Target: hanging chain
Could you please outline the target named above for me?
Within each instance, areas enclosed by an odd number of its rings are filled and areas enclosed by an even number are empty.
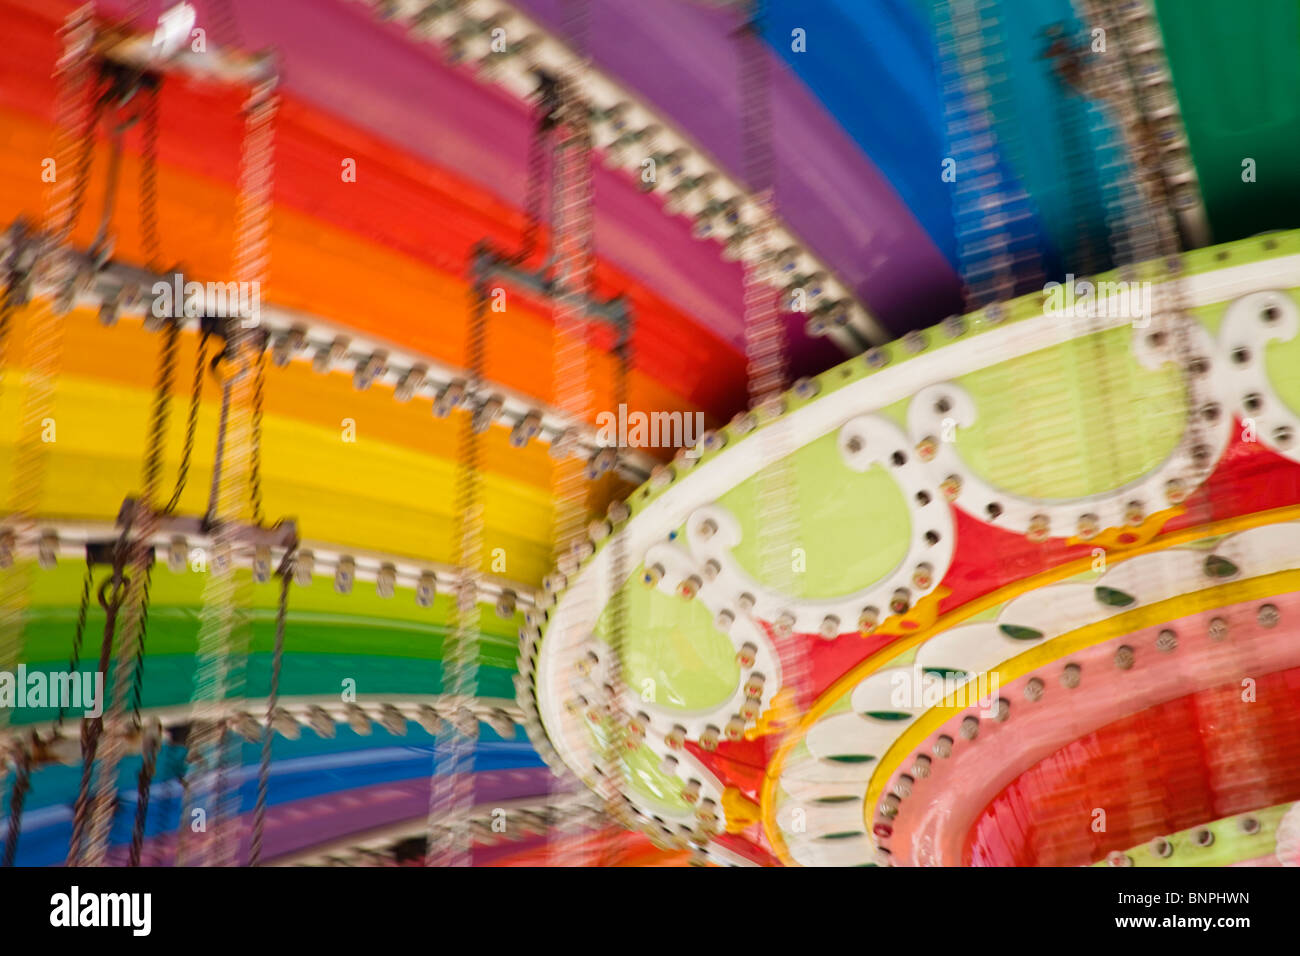
[[[131,698],[132,726],[138,730],[141,725],[141,715],[143,692],[144,669],[147,637],[150,594],[152,579],[152,566],[145,569],[141,598],[139,636],[136,649],[135,665],[132,682]]]
[[[254,88],[244,107],[246,125],[241,159],[239,192],[236,214],[235,254],[233,268],[235,276],[244,281],[265,285],[269,270],[269,249],[273,201],[275,117],[278,111],[277,77],[272,75]]]
[[[45,233],[59,244],[73,230],[88,177],[100,107],[95,73],[91,68],[90,50],[95,30],[87,9],[82,7],[66,21],[62,33],[64,49],[56,69],[57,96],[55,106],[56,139],[54,153],[58,169],[67,173],[56,177],[46,193]],[[47,443],[40,439],[53,402],[54,374],[62,352],[62,327],[48,301],[39,300],[28,311],[28,324],[22,353],[26,371],[21,404],[19,437],[15,450],[5,529],[18,541],[32,534],[42,489]],[[0,574],[0,671],[12,671],[21,655],[22,631],[29,585],[29,562],[16,562]],[[0,376],[11,362],[13,319],[20,305],[12,277],[8,275],[0,310]],[[47,254],[31,267],[33,272],[53,269],[53,254]],[[0,709],[0,728],[9,723],[8,709]]]
[[[104,864],[116,801],[117,770],[126,748],[126,711],[131,701],[131,727],[138,728],[144,648],[147,624],[149,585],[154,557],[152,545],[159,528],[158,499],[163,471],[163,454],[170,411],[170,394],[174,378],[180,330],[177,318],[167,321],[155,386],[150,428],[145,447],[141,495],[122,532],[119,548],[125,552],[130,571],[123,607],[116,666],[113,672],[113,687],[106,716],[109,732],[104,744],[95,797],[91,805],[85,863],[96,867]]]
[[[84,636],[87,620],[94,575],[94,564],[89,550],[87,550],[86,567],[78,609],[78,614],[75,627],[73,647],[69,661],[69,674],[77,675],[80,668],[80,657],[84,642]],[[65,708],[61,705],[55,727],[61,729],[65,718]]]
[[[1006,79],[996,72],[1004,68],[1001,27],[988,0],[934,0],[934,18],[938,44],[939,86],[943,99],[946,140],[955,180],[951,182],[958,260],[969,310],[1013,299],[1019,287],[1042,283],[1040,253],[1033,235],[1029,198],[1018,182],[1005,178],[997,163],[1001,150],[994,124],[995,93]]]
[[[117,800],[117,771],[126,749],[128,697],[132,730],[139,731],[150,583],[154,556],[151,545],[159,526],[158,498],[162,474],[163,458],[180,331],[179,321],[173,318],[165,327],[143,467],[141,495],[135,513],[129,517],[118,545],[119,559],[130,566],[122,604],[122,623],[111,698],[108,704],[108,734],[103,746],[93,799],[81,801],[83,820],[89,816],[84,847],[76,838],[70,851],[77,863],[101,867],[105,862]],[[156,268],[161,256],[157,227],[156,169],[158,129],[158,81],[148,82],[141,111],[144,121],[144,141],[141,171],[140,219],[148,266]],[[93,249],[111,248],[112,202],[126,121],[121,121],[115,129],[105,208]],[[93,730],[93,743],[85,756],[91,774],[105,723],[98,719]],[[133,845],[133,857],[138,863],[138,852]]]
[[[160,131],[160,111],[161,81],[149,78],[145,83],[144,98],[140,109],[143,122],[143,136],[140,172],[140,227],[146,267],[152,272],[161,270],[161,244],[158,225],[158,197],[157,180],[158,146]]]
[[[513,258],[514,264],[525,264],[531,259],[540,245],[543,222],[546,180],[549,158],[551,154],[554,129],[554,116],[552,98],[553,84],[545,80],[539,95],[539,103],[536,113],[534,133],[530,140],[525,201],[525,224],[518,253]]]
[[[594,415],[585,302],[594,287],[594,271],[592,150],[589,109],[584,95],[582,67],[578,66],[556,80],[556,122],[552,188],[552,265],[556,293],[552,301],[553,341],[553,391],[558,410],[574,426],[589,421]],[[551,445],[554,459],[551,478],[553,563],[565,577],[577,572],[575,549],[583,541],[588,510],[588,484],[584,464],[569,447]],[[617,752],[621,723],[617,717],[621,704],[616,690],[623,676],[613,634],[607,634],[604,691],[599,710],[606,718],[604,753],[598,755],[602,776],[602,798],[613,800],[621,754]],[[574,838],[582,831],[582,822],[574,817],[560,830],[558,844],[563,854],[584,857],[590,845]],[[583,598],[581,590],[570,595],[571,619],[594,620],[594,598]],[[581,1],[570,10],[574,36],[582,38],[586,15]],[[586,858],[560,860],[567,865],[583,865]],[[560,634],[559,639],[567,644],[572,635]],[[574,46],[582,50],[580,38]]]
[[[3,857],[0,861],[0,867],[9,868],[14,865],[21,831],[21,826],[26,796],[30,788],[32,755],[30,746],[23,741],[14,745],[13,761],[15,768],[14,781],[10,793],[7,828]]]
[[[757,212],[750,254],[744,261],[743,284],[744,322],[750,414],[761,430],[757,436],[762,463],[755,475],[758,523],[757,542],[760,573],[767,587],[795,601],[803,591],[793,573],[791,550],[801,538],[797,512],[799,493],[792,457],[798,443],[782,413],[785,408],[780,395],[786,384],[787,369],[785,333],[772,283],[776,267],[773,235],[775,167],[772,145],[771,88],[769,54],[761,34],[762,25],[754,14],[756,3],[737,37],[740,47],[741,132],[745,159],[745,173]],[[813,674],[806,638],[794,635],[789,615],[779,613],[770,631],[782,668],[781,685],[802,702],[811,694]]]
[[[185,488],[195,443],[201,400],[203,379],[206,368],[206,350],[209,333],[205,328],[201,333],[195,347],[195,360],[183,447],[173,492],[162,513],[169,515],[175,513]]]
[[[71,867],[83,863],[88,852],[87,828],[95,811],[97,794],[93,792],[99,747],[103,734],[107,707],[103,707],[99,716],[83,718],[81,728],[82,772],[74,809],[73,825],[66,865]],[[105,613],[97,670],[103,674],[108,674],[118,617],[126,597],[130,582],[125,573],[129,531],[124,529],[114,549],[111,573],[101,584],[97,592],[98,601]]]
[[[627,826],[631,824],[624,799],[625,777],[625,758],[628,740],[627,719],[623,704],[626,687],[624,672],[628,611],[627,589],[630,570],[625,526],[613,534],[607,546],[610,550],[610,580],[612,584],[607,605],[608,625],[606,634],[609,659],[604,673],[608,700],[606,707],[609,723],[602,760],[601,782],[606,816]],[[615,409],[628,403],[632,342],[630,329],[621,329],[615,350],[613,397]],[[607,858],[611,853],[616,857],[616,849],[611,843],[597,865],[614,865],[615,861]],[[579,817],[578,827],[585,823]]]
[[[579,99],[573,76],[557,82],[560,114],[554,169],[552,235],[554,278],[557,291],[552,303],[554,372],[553,389],[558,409],[573,426],[589,421],[592,416],[585,315],[583,298],[591,288],[592,214],[591,142],[585,102]],[[587,508],[587,490],[583,463],[565,449],[552,447],[557,456],[553,474],[555,564],[565,565],[574,543],[582,538]]]
[[[253,399],[249,483],[253,524],[260,526],[264,523],[262,482],[261,477],[262,433],[264,409],[266,365],[265,340],[263,337],[261,344],[256,346],[254,392]]]
[[[142,763],[137,780],[137,803],[127,866],[136,867],[140,866],[144,839],[147,827],[148,811],[152,785],[162,741],[161,725],[155,720],[141,737],[141,749]]]
[[[222,407],[208,519],[213,528],[213,553],[204,597],[194,689],[195,715],[187,742],[188,783],[185,808],[177,846],[177,860],[180,865],[228,865],[234,862],[238,842],[227,834],[231,818],[238,813],[237,794],[228,793],[225,779],[234,750],[228,725],[228,698],[237,695],[241,675],[236,668],[247,638],[245,581],[234,572],[233,559],[239,546],[236,529],[244,503],[253,501],[249,484],[253,465],[253,407],[260,338],[248,325],[254,316],[228,322],[226,346],[212,366],[222,379]],[[240,281],[262,284],[268,272],[273,175],[274,120],[278,105],[274,75],[254,87],[244,106],[245,125],[236,213],[234,272]],[[206,831],[195,834],[187,824],[193,810],[203,810],[209,822]]]
[[[38,260],[29,267],[34,275],[45,273],[61,279],[58,256],[51,250],[72,232],[85,191],[98,116],[97,82],[91,59],[94,28],[89,7],[81,7],[68,17],[60,33],[64,48],[55,70],[56,96],[54,108],[56,169],[60,172],[46,192],[44,233],[54,240],[38,251]],[[22,353],[25,372],[10,481],[7,513],[0,532],[16,542],[32,536],[44,485],[44,468],[49,446],[42,438],[53,405],[55,373],[61,360],[63,326],[48,300],[39,300],[29,308]],[[13,671],[22,656],[23,634],[31,583],[31,562],[15,560],[9,568],[0,570],[0,671]],[[12,359],[14,318],[26,295],[20,295],[10,274],[0,295],[0,388]],[[9,709],[0,707],[0,730],[10,723]],[[4,786],[6,774],[0,771],[0,789]]]
[[[104,104],[99,94],[100,74],[94,67],[92,49],[95,33],[92,10],[84,5],[71,14],[63,28],[64,50],[56,66],[57,97],[55,107],[56,147],[56,171],[68,170],[71,175],[58,175],[46,195],[45,230],[53,245],[61,245],[69,239],[84,203],[95,141],[95,132]]]
[[[279,569],[280,587],[275,624],[275,632],[271,675],[265,723],[262,729],[261,750],[254,820],[250,847],[249,866],[260,866],[263,843],[272,753],[273,730],[278,704],[290,586],[295,549],[290,548],[286,553]]]
[[[1108,0],[1080,0],[1085,22],[1111,24],[1111,42],[1122,55],[1100,57],[1094,71],[1096,92],[1112,108],[1114,128],[1125,146],[1136,182],[1129,191],[1131,198],[1118,209],[1112,234],[1121,266],[1129,266],[1130,278],[1137,278],[1133,265],[1159,257],[1170,276],[1155,289],[1154,313],[1144,334],[1152,341],[1169,340],[1173,358],[1182,372],[1185,397],[1185,426],[1181,447],[1188,452],[1189,468],[1174,480],[1181,482],[1180,495],[1189,495],[1202,486],[1214,468],[1215,460],[1203,410],[1213,403],[1207,391],[1210,356],[1203,354],[1195,341],[1200,325],[1189,309],[1180,235],[1173,197],[1166,184],[1158,149],[1151,134],[1147,102],[1153,84],[1142,84],[1133,74],[1137,67],[1128,53],[1135,22],[1144,18],[1140,9],[1126,19],[1119,13],[1119,5]],[[1212,517],[1212,502],[1203,494],[1197,511],[1202,522]],[[1150,29],[1156,29],[1149,10],[1145,18],[1151,19]]]
[[[479,726],[469,707],[477,692],[480,621],[479,596],[482,558],[483,514],[480,437],[475,407],[461,409],[457,472],[456,531],[454,550],[458,570],[453,595],[453,619],[443,650],[443,692],[451,698],[455,716],[442,722],[435,740],[435,773],[431,782],[425,862],[427,866],[469,866],[472,862],[472,839],[469,816],[473,803],[473,766]],[[467,394],[477,395],[485,378],[488,290],[477,280],[471,291],[470,323],[466,366],[468,378]]]

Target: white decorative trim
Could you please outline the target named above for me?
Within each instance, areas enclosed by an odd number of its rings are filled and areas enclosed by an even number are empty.
[[[959,454],[960,441],[942,441],[946,418],[965,428],[977,421],[978,411],[973,397],[953,381],[920,389],[909,404],[908,423],[913,445],[929,439],[935,451],[930,467],[935,481],[947,481],[953,475],[961,484],[951,492],[955,505],[978,520],[1026,535],[1038,525],[1042,537],[1071,537],[1080,533],[1081,522],[1087,516],[1095,528],[1086,538],[1106,529],[1139,523],[1149,515],[1184,500],[1212,472],[1231,438],[1231,418],[1221,412],[1208,429],[1209,458],[1199,466],[1193,461],[1191,432],[1189,427],[1172,453],[1152,471],[1118,488],[1075,499],[1043,499],[1024,497],[995,488],[971,471]],[[1216,359],[1213,339],[1199,324],[1192,330],[1200,356],[1210,362],[1206,377],[1214,401],[1222,392],[1221,370],[1226,361]],[[1168,344],[1156,350],[1148,342],[1148,330],[1134,330],[1133,352],[1143,365],[1153,369],[1174,360]],[[1177,479],[1181,493],[1171,497],[1167,489]],[[1129,514],[1130,503],[1138,505],[1136,515]],[[989,511],[990,506],[999,509],[995,518]]]
[[[733,552],[744,536],[738,520],[725,508],[715,503],[696,509],[686,521],[686,543],[695,558],[695,566],[685,573],[699,575],[704,582],[699,592],[715,612],[725,608],[739,620],[745,616],[738,602],[742,594],[753,597],[752,616],[771,623],[787,612],[794,616],[793,631],[800,633],[818,633],[828,615],[839,620],[838,634],[857,631],[859,617],[866,606],[877,608],[879,618],[888,618],[890,601],[897,588],[909,591],[909,605],[935,589],[952,562],[955,540],[951,511],[945,506],[937,487],[927,482],[927,471],[907,445],[906,438],[894,424],[875,416],[861,416],[848,421],[840,431],[839,447],[848,467],[862,473],[877,465],[891,467],[911,510],[911,539],[907,555],[887,576],[851,594],[832,598],[810,599],[779,593],[760,584],[734,559]],[[914,580],[914,571],[924,563],[930,566],[929,583],[922,588]],[[711,581],[702,572],[709,561],[716,562],[716,574]],[[918,505],[914,490],[924,490],[927,504]],[[891,463],[892,455],[903,455],[903,464]],[[926,534],[939,535],[932,545]]]
[[[1269,380],[1265,356],[1269,341],[1290,341],[1300,334],[1300,309],[1289,295],[1281,291],[1265,291],[1243,296],[1229,306],[1219,332],[1220,348],[1225,357],[1225,393],[1240,418],[1254,422],[1256,438],[1267,447],[1296,462],[1300,462],[1300,411],[1290,408],[1277,393]],[[1246,407],[1251,402],[1258,402],[1257,407]]]

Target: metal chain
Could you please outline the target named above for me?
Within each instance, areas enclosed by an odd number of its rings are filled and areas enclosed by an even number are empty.
[[[246,617],[239,610],[246,605],[242,579],[234,573],[232,562],[237,547],[236,526],[243,504],[252,500],[246,485],[251,473],[252,403],[258,356],[254,333],[241,321],[230,321],[225,351],[213,367],[225,366],[221,418],[208,518],[214,529],[211,571],[205,588],[194,689],[195,717],[187,744],[188,786],[177,847],[179,865],[228,865],[234,861],[236,841],[226,838],[229,820],[237,814],[236,796],[226,792],[226,770],[232,756],[228,719],[228,699],[238,691],[234,657],[246,638]],[[255,86],[244,106],[245,125],[236,213],[234,272],[240,281],[263,283],[267,274],[273,175],[274,120],[278,106],[275,76]],[[196,835],[187,825],[193,810],[203,810],[209,820],[206,829]]]
[[[254,343],[252,347],[256,348],[255,371],[252,417],[249,481],[253,524],[260,526],[264,523],[262,482],[261,477],[262,427],[263,426],[266,370],[266,356],[263,339],[262,347]]]
[[[88,7],[81,7],[68,18],[62,30],[63,52],[56,68],[55,138],[54,155],[60,172],[46,194],[45,233],[59,241],[71,232],[85,187],[98,117],[98,97],[89,59],[94,30]],[[43,489],[44,467],[49,445],[41,439],[53,405],[54,377],[61,358],[63,324],[56,318],[49,302],[42,299],[29,308],[23,353],[26,372],[16,446],[14,452],[5,529],[18,541],[32,536]],[[15,560],[10,568],[0,571],[0,671],[12,671],[21,657],[27,601],[30,591],[31,562]],[[0,382],[10,358],[13,336],[12,323],[18,304],[7,281],[0,317]],[[34,273],[50,267],[47,254],[31,267]],[[0,707],[0,729],[9,724],[9,709]]]
[[[141,736],[142,765],[137,778],[137,804],[128,861],[128,866],[137,868],[140,864],[147,823],[150,795],[162,738],[160,725],[156,724]]]
[[[20,286],[25,278],[20,274],[18,262],[4,263],[4,284],[0,291],[0,396],[3,392],[4,376],[9,357],[8,348],[13,319],[20,307],[20,300],[23,296]],[[16,257],[17,251],[11,251],[10,255]]]
[[[1114,126],[1126,147],[1135,177],[1132,201],[1122,210],[1123,231],[1114,239],[1118,250],[1131,256],[1122,265],[1165,256],[1164,267],[1172,274],[1159,288],[1148,336],[1168,336],[1174,357],[1183,373],[1186,402],[1185,429],[1182,444],[1191,454],[1187,474],[1178,477],[1188,495],[1201,486],[1215,466],[1202,410],[1210,404],[1206,382],[1209,356],[1202,355],[1193,340],[1200,325],[1188,308],[1184,265],[1180,258],[1181,241],[1172,195],[1167,188],[1157,149],[1144,141],[1149,124],[1141,85],[1134,77],[1118,3],[1080,0],[1086,22],[1109,22],[1112,43],[1121,56],[1100,58],[1095,75],[1099,93],[1114,109]],[[1202,495],[1198,513],[1202,520],[1210,520],[1213,504]]]
[[[258,774],[258,784],[249,860],[249,866],[260,866],[263,843],[272,753],[273,729],[278,704],[280,680],[283,660],[284,642],[294,550],[290,549],[284,557],[279,570],[280,583],[279,602],[277,608],[271,678],[267,704],[266,719],[262,729],[261,752]]]
[[[69,662],[69,673],[75,675],[79,672],[81,651],[84,643],[84,636],[89,607],[91,590],[93,586],[94,564],[90,553],[87,549],[86,562],[86,571],[83,581],[83,586],[79,604],[72,651]],[[63,724],[65,715],[65,708],[61,706],[55,727],[61,728]]]
[[[57,175],[47,194],[45,217],[45,230],[53,245],[61,245],[67,241],[79,217],[86,194],[97,126],[105,104],[100,94],[101,77],[98,71],[93,69],[92,47],[95,34],[93,11],[84,5],[70,15],[63,28],[64,51],[56,67],[58,90],[55,107],[56,147],[56,171],[68,170],[71,175]]]
[[[513,260],[517,264],[526,263],[538,249],[543,223],[545,191],[548,159],[552,152],[554,124],[552,97],[549,91],[553,85],[544,81],[536,111],[534,134],[530,140],[525,201],[525,223],[519,250]]]
[[[180,320],[172,318],[166,322],[158,369],[156,376],[149,432],[147,437],[143,468],[141,505],[145,509],[154,510],[163,467],[163,456],[170,415],[171,393],[175,376],[180,334]]]
[[[607,653],[609,658],[605,672],[610,726],[605,739],[605,751],[602,755],[602,779],[605,812],[608,817],[628,825],[628,812],[624,801],[627,716],[622,705],[626,688],[624,673],[628,608],[629,555],[625,527],[614,533],[608,545],[610,549],[610,579],[612,583],[608,604]],[[628,402],[632,342],[630,329],[623,329],[616,347],[613,389],[614,407],[619,408]],[[602,854],[601,864],[614,865],[614,861],[604,858],[608,854]],[[590,825],[580,818],[576,821],[578,826]]]
[[[275,118],[279,107],[279,99],[276,90],[278,79],[274,75],[254,88],[244,106],[246,125],[241,159],[239,191],[236,214],[235,253],[233,267],[234,274],[240,280],[265,285],[269,269],[269,251],[271,220],[273,204]]]
[[[553,389],[559,412],[574,426],[592,420],[591,392],[583,298],[591,289],[592,215],[591,141],[585,102],[580,99],[576,75],[559,81],[561,120],[554,166],[553,235],[554,278],[558,291],[552,303],[554,372]],[[565,564],[574,544],[582,538],[587,510],[587,486],[582,462],[562,450],[553,470],[554,531],[555,565]]]
[[[161,241],[159,235],[157,172],[160,125],[160,111],[161,81],[156,80],[147,83],[147,88],[141,108],[143,123],[143,139],[140,172],[140,199],[139,208],[142,243],[145,254],[146,267],[151,271],[156,272],[161,269]]]
[[[127,699],[135,686],[135,672],[142,640],[148,578],[152,561],[152,551],[148,544],[157,528],[156,514],[151,518],[149,508],[141,515],[136,537],[130,539],[128,530],[124,535],[130,570],[121,613],[122,625],[118,640],[118,651],[113,678],[113,689],[106,715],[110,730],[104,742],[95,795],[91,804],[85,863],[92,866],[104,865],[116,799],[117,770],[125,751]]]
[[[31,784],[31,748],[24,743],[18,743],[15,748],[13,759],[15,767],[15,774],[9,801],[7,831],[5,840],[3,857],[0,861],[0,867],[9,868],[14,866],[21,829],[25,800]]]
[[[557,293],[552,302],[553,340],[553,390],[558,410],[574,426],[591,420],[593,413],[584,298],[592,291],[592,153],[588,108],[583,94],[581,70],[576,68],[557,80],[557,122],[552,179],[552,262]],[[574,548],[584,539],[588,490],[584,464],[568,448],[553,446],[551,493],[553,512],[552,535],[554,550],[553,564],[563,575],[575,572]],[[621,667],[611,646],[603,669],[608,685],[621,677]],[[563,831],[558,835],[561,852],[583,854],[586,843],[570,840],[573,834]],[[595,608],[573,606],[571,619],[594,619]],[[614,695],[602,708],[612,718],[620,704]],[[579,9],[572,17],[579,34],[585,17]],[[601,755],[602,772],[608,777],[614,767]],[[584,865],[587,860],[566,858],[558,862],[568,865]],[[610,719],[609,737],[617,732],[618,722]],[[567,643],[570,637],[562,634],[557,637]],[[606,747],[618,745],[609,739]],[[575,819],[569,826],[581,826]]]
[[[934,0],[934,17],[938,46],[939,86],[943,96],[948,159],[954,160],[953,207],[959,265],[969,309],[977,308],[1011,299],[1020,286],[1042,282],[1040,252],[1032,233],[1028,195],[1016,181],[1004,179],[998,168],[999,144],[993,121],[995,92],[1002,80],[992,74],[1003,62],[1000,26],[988,0]]]
[[[1199,494],[1216,463],[1204,411],[1214,402],[1207,390],[1211,356],[1201,351],[1195,339],[1202,330],[1189,308],[1175,199],[1168,187],[1159,151],[1150,133],[1150,116],[1166,113],[1156,95],[1162,85],[1159,68],[1150,74],[1161,54],[1154,11],[1142,3],[1118,4],[1081,0],[1086,22],[1106,22],[1112,54],[1104,57],[1091,74],[1096,93],[1113,113],[1113,133],[1127,155],[1132,177],[1127,186],[1127,203],[1111,202],[1107,209],[1116,214],[1113,233],[1134,264],[1161,256],[1167,277],[1156,287],[1151,320],[1143,334],[1150,341],[1168,340],[1173,360],[1181,371],[1186,404],[1179,452],[1190,452],[1187,471],[1173,480],[1181,483],[1180,495],[1192,499],[1181,503],[1183,518],[1199,526],[1213,519],[1214,504],[1208,493]],[[1174,592],[1186,589],[1186,581],[1168,580],[1178,573],[1165,570],[1163,586]],[[1244,759],[1261,757],[1260,748],[1247,733]],[[1239,653],[1229,652],[1228,668],[1246,666]],[[1137,270],[1130,265],[1124,278],[1137,279]],[[1147,19],[1148,37],[1134,37],[1141,29]],[[1144,68],[1140,78],[1134,52]]]
[[[208,521],[214,530],[208,578],[204,590],[193,695],[195,714],[188,742],[188,760],[191,785],[184,817],[188,819],[194,810],[203,810],[208,826],[196,834],[183,829],[177,852],[181,865],[222,865],[229,849],[222,844],[229,797],[223,789],[227,741],[227,701],[234,691],[235,655],[245,636],[240,608],[246,605],[245,584],[232,565],[239,544],[236,531],[242,505],[248,500],[246,488],[250,417],[248,411],[252,360],[240,334],[235,333],[213,367],[224,369],[223,395]]]
[[[163,457],[180,330],[177,318],[167,321],[155,385],[150,428],[145,447],[141,494],[134,513],[128,519],[118,546],[126,553],[130,570],[122,614],[122,623],[112,691],[106,716],[111,728],[104,744],[94,800],[91,805],[85,862],[93,866],[104,865],[116,801],[117,769],[125,753],[125,734],[119,732],[131,700],[132,726],[138,726],[148,609],[148,593],[153,561],[152,543],[158,531],[160,514],[157,505],[162,475]]]
[[[787,370],[785,332],[772,282],[776,268],[776,250],[773,238],[775,170],[769,54],[755,3],[750,5],[747,20],[738,33],[741,107],[741,135],[746,157],[746,175],[756,212],[750,256],[744,258],[743,299],[750,415],[761,430],[757,436],[762,464],[755,475],[758,520],[757,541],[759,568],[765,586],[795,601],[803,592],[794,575],[791,554],[801,537],[797,510],[800,492],[792,460],[797,441],[782,413],[785,407],[780,395],[786,384]],[[813,670],[806,637],[795,635],[787,617],[779,614],[770,629],[777,658],[782,663],[781,690],[790,692],[800,704],[812,702]],[[697,843],[710,835],[697,830]]]
[[[172,495],[163,510],[164,514],[172,514],[176,511],[185,488],[195,443],[201,399],[203,378],[206,367],[206,349],[209,333],[205,328],[201,333],[195,348],[195,361],[187,419],[186,429],[176,482]]]
[[[142,704],[144,670],[152,572],[152,566],[145,569],[141,598],[140,621],[131,696],[132,724],[139,729]]]
[[[473,802],[473,763],[478,734],[478,719],[464,716],[477,690],[480,626],[479,590],[481,578],[483,515],[480,435],[473,406],[460,411],[460,433],[458,450],[455,553],[458,573],[454,589],[453,624],[443,648],[443,693],[450,695],[460,713],[442,723],[435,740],[435,774],[431,781],[425,864],[429,866],[469,866],[472,862],[472,842],[468,818]],[[470,325],[466,366],[471,394],[477,393],[485,377],[488,290],[476,281],[471,293]]]
[[[74,806],[73,826],[66,866],[80,865],[86,852],[87,826],[95,808],[96,795],[92,794],[100,742],[103,735],[105,713],[101,712],[98,716],[82,718],[82,771],[78,793]],[[108,674],[118,617],[130,585],[125,573],[127,534],[125,530],[115,546],[112,571],[101,583],[97,593],[98,600],[105,612],[98,662],[98,672]]]

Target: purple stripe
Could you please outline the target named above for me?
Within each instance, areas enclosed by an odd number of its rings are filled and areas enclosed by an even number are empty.
[[[266,818],[262,859],[268,862],[352,835],[418,818],[428,811],[430,792],[429,778],[421,778],[380,784],[269,806]],[[473,775],[475,805],[552,794],[554,775],[545,767],[480,772]],[[169,865],[175,854],[175,833],[170,833],[146,840],[141,857],[146,866],[160,859]],[[252,812],[241,815],[237,823],[241,831],[239,860],[248,860],[253,817]],[[129,847],[121,845],[110,848],[109,865],[126,865]]]
[[[780,60],[769,52],[778,209],[793,230],[852,286],[880,320],[897,332],[960,310],[959,278],[882,174],[816,98]],[[741,171],[739,60],[733,33],[739,21],[735,12],[674,0],[644,3],[593,0],[589,28],[589,50],[596,64],[664,112],[730,171]],[[518,0],[523,8],[554,31],[563,28],[565,0]]]

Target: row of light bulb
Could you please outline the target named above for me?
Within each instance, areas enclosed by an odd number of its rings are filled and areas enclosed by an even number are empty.
[[[44,529],[37,535],[36,552],[38,566],[46,571],[56,567],[61,546],[61,538],[55,529]],[[167,545],[166,562],[170,571],[183,574],[189,566],[192,555],[191,544],[184,535],[173,535]],[[345,555],[333,562],[333,581],[335,592],[350,595],[355,584],[357,571],[355,558]],[[275,571],[272,549],[267,545],[256,545],[250,565],[255,583],[269,583]],[[293,579],[300,586],[310,586],[317,569],[315,556],[311,550],[303,549],[296,552],[291,563]],[[397,586],[398,570],[394,562],[382,562],[374,575],[377,596],[387,599],[394,597]],[[431,607],[437,594],[438,576],[432,571],[426,570],[420,573],[414,588],[415,602],[422,607]],[[518,593],[513,588],[503,587],[496,594],[495,611],[500,618],[508,620],[514,616],[520,605]],[[15,560],[17,540],[14,530],[0,529],[0,570],[11,568]],[[215,545],[211,549],[213,570],[224,572],[231,564],[228,549]]]
[[[354,386],[362,392],[392,371],[387,351],[381,349],[353,355],[350,351],[350,339],[337,335],[328,343],[310,341],[305,326],[298,325],[275,334],[270,342],[272,361],[279,367],[286,367],[298,352],[311,351],[312,370],[325,375],[335,367],[352,361]],[[505,415],[505,398],[499,393],[474,389],[465,378],[453,378],[437,386],[426,365],[415,364],[397,374],[394,396],[399,402],[408,402],[428,386],[433,388],[432,414],[438,418],[446,418],[457,408],[470,409],[475,432],[481,434]],[[564,429],[552,436],[549,447],[551,457],[558,459],[581,453],[593,440],[586,428],[576,426]],[[543,435],[543,414],[535,408],[518,415],[510,427],[509,443],[514,447],[523,448]],[[589,479],[596,480],[620,464],[619,453],[613,447],[600,446],[588,454],[586,473]]]
[[[586,86],[593,103],[591,114],[594,144],[602,151],[607,166],[629,170],[642,190],[663,193],[665,213],[693,217],[693,233],[699,238],[719,237],[723,243],[722,257],[730,261],[752,260],[763,252],[754,239],[759,213],[740,186],[722,175],[709,160],[688,147],[679,132],[667,130],[643,104],[634,101],[605,77]],[[373,5],[381,19],[405,18],[414,32],[439,43],[448,61],[459,64],[473,58],[478,75],[490,81],[505,80],[508,67],[527,85],[539,73],[561,74],[572,54],[547,39],[542,29],[528,23],[505,5],[468,3],[461,0],[435,0],[421,5],[393,0],[379,0]],[[806,286],[809,335],[820,336],[852,327],[854,303],[841,292],[830,296],[825,269],[800,245],[792,243],[777,251],[775,284],[782,289],[784,303],[790,302],[790,283],[800,265],[819,278],[816,291]],[[512,21],[524,35],[508,41],[504,50],[492,50],[494,31],[507,30]],[[532,91],[518,82],[510,85],[523,96]],[[649,161],[654,176],[643,175]],[[825,295],[827,302],[814,301]]]

